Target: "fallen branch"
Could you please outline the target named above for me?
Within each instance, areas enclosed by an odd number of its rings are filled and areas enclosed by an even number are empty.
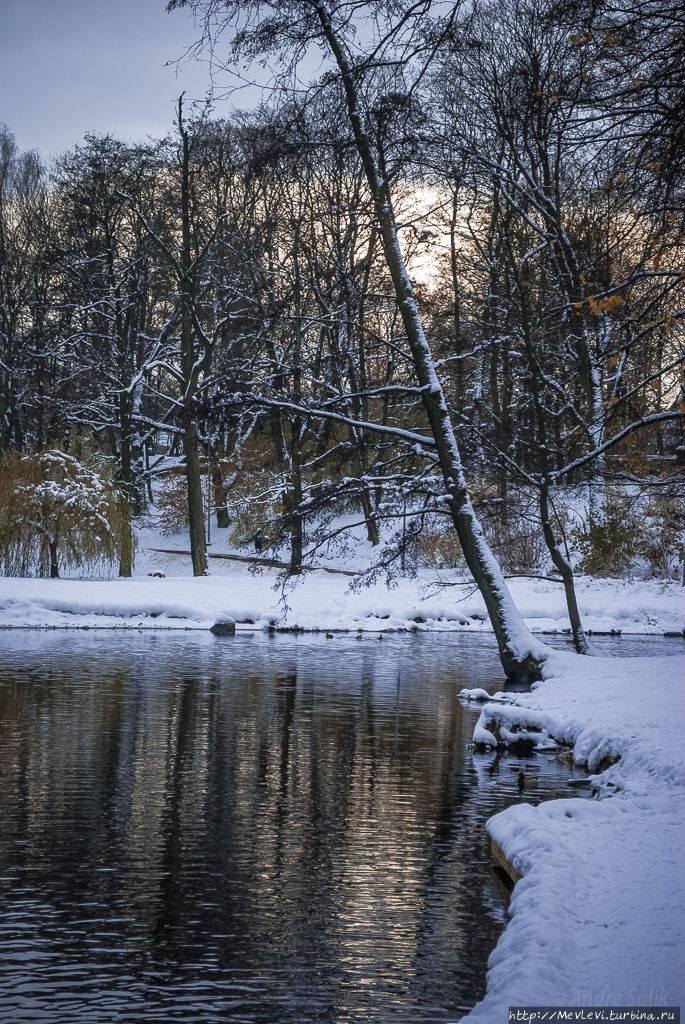
[[[207,558],[221,559],[261,565],[267,567],[273,567],[283,569],[289,569],[291,564],[273,559],[266,559],[253,556],[243,556],[232,554],[207,552]],[[321,566],[302,566],[304,571],[325,571],[331,574],[342,574],[348,576],[358,576],[362,573],[347,570],[343,570]],[[149,548],[146,550],[162,553],[191,556],[191,551],[173,549],[165,549]]]
[[[512,574],[504,575],[504,579],[521,578],[527,578],[539,580],[543,580],[558,583],[563,583],[563,580],[553,577],[528,574]],[[475,586],[475,580],[457,581],[440,581],[434,581],[433,585],[445,587],[452,586]]]

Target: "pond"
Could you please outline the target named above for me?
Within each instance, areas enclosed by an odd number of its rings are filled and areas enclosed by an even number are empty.
[[[468,746],[479,709],[464,707],[457,696],[462,685],[501,689],[503,676],[491,639],[464,635],[413,634],[358,640],[352,635],[245,635],[220,639],[203,632],[14,631],[0,634],[0,1015],[2,1022],[109,1024],[113,1022],[397,1022],[458,1020],[484,993],[486,961],[507,919],[507,894],[493,873],[485,820],[520,797],[516,787],[517,758],[474,755]],[[575,769],[549,754],[527,759],[542,780],[532,800],[573,793],[565,785]]]

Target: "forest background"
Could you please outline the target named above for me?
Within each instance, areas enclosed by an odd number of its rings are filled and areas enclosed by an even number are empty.
[[[419,562],[470,570],[484,592],[496,633],[502,600],[497,563],[509,572],[556,571],[564,582],[576,647],[586,649],[574,596],[573,569],[610,576],[633,570],[669,577],[682,559],[683,371],[683,192],[685,15],[657,2],[622,4],[500,0],[482,5],[365,3],[198,3],[170,3],[195,9],[211,58],[243,71],[269,55],[280,67],[270,99],[255,109],[215,118],[212,103],[180,100],[168,138],[132,145],[108,135],[92,135],[45,167],[36,152],[20,153],[8,128],[0,138],[0,547],[5,575],[57,575],[59,561],[83,566],[105,557],[126,577],[134,572],[136,519],[155,503],[168,529],[188,528],[195,575],[207,572],[207,510],[238,544],[258,538],[273,554],[286,550],[292,575],[340,529],[340,515],[357,514],[378,553],[367,578],[415,572]],[[298,86],[296,66],[313,47],[325,48],[330,62],[310,87]],[[584,519],[573,519],[569,494],[583,493]],[[230,28],[232,42],[219,54],[216,27]],[[511,631],[502,625],[499,651],[512,649]]]

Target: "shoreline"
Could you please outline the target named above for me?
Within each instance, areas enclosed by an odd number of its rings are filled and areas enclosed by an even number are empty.
[[[347,575],[313,572],[284,583],[273,569],[252,572],[246,563],[221,561],[222,572],[208,577],[151,575],[111,580],[44,579],[0,577],[0,628],[23,627],[209,629],[221,615],[255,629],[337,633],[362,631],[374,633],[435,632],[464,633],[493,636],[484,602],[474,587],[443,587],[429,574],[397,578],[389,588],[384,581],[358,587]],[[581,578],[576,589],[587,636],[682,636],[685,623],[685,591],[674,581],[633,581]],[[570,629],[563,591],[556,582],[534,577],[518,577],[509,581],[512,597],[533,635],[566,638]]]
[[[682,846],[682,823],[685,810],[685,660],[680,656],[610,660],[553,651],[544,668],[545,679],[528,694],[514,694],[511,705],[485,704],[476,730],[498,719],[503,735],[527,726],[571,746],[576,764],[588,766],[597,798],[582,802],[571,798],[511,806],[487,821],[487,832],[520,878],[512,890],[510,920],[489,960],[486,997],[461,1021],[488,1024],[507,1019],[509,1005],[555,1007],[648,1005],[650,991],[660,990],[664,1005],[682,1005],[685,1000],[685,859]]]

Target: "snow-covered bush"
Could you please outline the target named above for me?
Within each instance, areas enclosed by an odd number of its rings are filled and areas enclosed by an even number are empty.
[[[59,450],[52,450],[34,456],[9,458],[0,470],[0,565],[4,575],[28,576],[37,573],[42,576],[59,576],[59,566],[74,568],[92,568],[98,565],[111,565],[119,558],[125,523],[121,505],[121,497],[106,475]]]

